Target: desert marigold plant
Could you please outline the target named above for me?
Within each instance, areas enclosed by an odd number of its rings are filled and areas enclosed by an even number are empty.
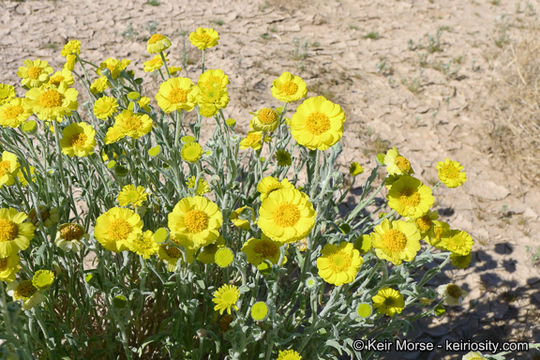
[[[111,358],[140,359],[276,359],[280,360],[357,358],[366,359],[377,355],[354,348],[354,339],[390,339],[403,333],[412,319],[438,314],[442,305],[459,305],[465,296],[452,283],[437,293],[429,281],[448,264],[462,270],[471,262],[474,240],[469,234],[439,220],[433,197],[438,186],[457,187],[467,179],[461,164],[447,159],[431,170],[441,181],[431,188],[414,175],[413,166],[395,147],[377,155],[377,164],[371,171],[360,166],[370,161],[361,157],[347,163],[340,160],[346,115],[342,106],[321,96],[309,96],[305,80],[287,71],[265,82],[272,102],[230,118],[228,85],[235,77],[220,69],[206,69],[205,54],[218,44],[219,35],[214,29],[200,28],[190,33],[189,42],[201,51],[200,73],[170,65],[168,55],[178,41],[163,34],[153,34],[145,45],[149,55],[140,71],[160,80],[154,94],[143,86],[145,80],[136,77],[130,59],[106,58],[93,63],[85,58],[85,45],[72,38],[61,51],[63,68],[55,69],[42,59],[27,59],[18,70],[20,93],[10,84],[0,84],[0,353],[25,358],[102,358],[105,350]]]

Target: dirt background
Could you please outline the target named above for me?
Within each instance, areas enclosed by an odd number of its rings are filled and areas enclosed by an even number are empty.
[[[1,1],[0,7],[0,83],[18,84],[17,69],[26,58],[47,60],[57,70],[63,65],[59,52],[66,41],[75,38],[82,41],[81,57],[97,63],[108,57],[132,59],[131,69],[151,82],[145,95],[153,98],[158,84],[156,78],[142,72],[142,63],[151,58],[146,52],[146,41],[155,30],[168,35],[173,43],[169,56],[171,65],[187,65],[181,75],[198,78],[200,53],[188,43],[186,35],[200,26],[216,28],[221,37],[218,47],[207,52],[207,68],[222,68],[229,76],[231,101],[226,113],[238,120],[240,130],[246,131],[250,112],[265,106],[277,104],[270,94],[271,81],[286,70],[298,75],[307,81],[310,96],[323,95],[343,106],[347,115],[343,162],[358,161],[368,170],[374,166],[376,153],[395,145],[410,160],[417,175],[429,185],[437,181],[436,163],[448,157],[465,165],[468,181],[458,189],[437,188],[435,207],[451,226],[469,232],[475,240],[474,255],[470,268],[462,270],[449,269],[437,280],[442,283],[453,281],[469,292],[462,307],[450,308],[445,317],[420,323],[407,337],[439,343],[449,339],[540,342],[540,206],[538,145],[540,140],[540,29],[538,1],[480,0],[354,0],[168,1],[163,0],[139,1]],[[462,355],[410,353],[386,357],[417,359],[457,359]],[[531,354],[513,354],[517,358],[540,358]]]

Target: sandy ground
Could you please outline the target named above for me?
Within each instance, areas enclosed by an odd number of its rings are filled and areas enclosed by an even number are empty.
[[[82,40],[82,57],[97,63],[108,57],[129,58],[136,73],[152,81],[152,77],[142,72],[142,63],[151,57],[144,51],[150,32],[158,31],[169,36],[174,45],[169,56],[172,64],[180,66],[185,35],[199,26],[215,28],[221,35],[219,46],[207,53],[208,68],[221,68],[229,75],[231,100],[227,111],[246,131],[250,113],[265,105],[277,105],[270,93],[271,81],[284,71],[295,73],[306,80],[311,96],[322,95],[342,105],[347,115],[343,162],[359,161],[367,170],[374,165],[376,153],[394,145],[410,159],[417,175],[431,185],[437,180],[436,163],[448,157],[464,164],[469,179],[463,187],[455,189],[441,187],[436,190],[436,208],[451,226],[469,232],[475,240],[475,254],[468,270],[447,270],[438,282],[453,281],[470,291],[463,307],[451,309],[445,317],[422,324],[408,336],[437,343],[449,339],[486,339],[540,342],[540,264],[527,249],[540,247],[540,191],[522,160],[502,156],[491,135],[500,122],[508,121],[500,110],[493,90],[501,89],[506,75],[517,64],[507,54],[525,38],[537,37],[539,1],[481,0],[314,0],[307,2],[297,0],[235,1],[102,1],[18,1],[0,1],[0,83],[18,83],[16,71],[26,58],[48,60],[56,70],[63,64],[59,52],[66,41],[73,38]],[[195,81],[200,54],[187,42],[187,73]],[[456,354],[429,354],[412,353],[388,358],[461,358]],[[146,95],[153,97],[156,87],[155,78]]]

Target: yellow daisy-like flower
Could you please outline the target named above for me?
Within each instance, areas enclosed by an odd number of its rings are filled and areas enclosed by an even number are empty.
[[[468,254],[463,256],[464,255],[460,255],[453,253],[450,256],[450,258],[451,264],[455,267],[460,269],[464,269],[468,267],[472,259],[472,251]]]
[[[257,266],[264,261],[267,260],[274,264],[278,263],[280,256],[280,247],[284,244],[273,240],[262,234],[261,239],[254,238],[250,238],[242,247],[241,251],[247,255],[247,262]]]
[[[137,139],[150,132],[153,125],[152,119],[146,114],[136,114],[129,110],[124,110],[115,117],[115,123],[107,132],[104,140],[106,144],[111,144],[127,136],[132,138]]]
[[[12,99],[16,97],[16,94],[14,86],[7,84],[0,83],[0,106],[12,100]]]
[[[102,76],[102,70],[107,69],[111,72],[110,73],[111,78],[116,79],[120,75],[121,71],[125,69],[131,62],[131,60],[123,59],[121,60],[113,58],[108,58],[100,64],[100,69],[98,69],[98,74]]]
[[[352,162],[349,167],[349,174],[352,176],[357,176],[363,173],[364,171],[363,167],[357,162]]]
[[[469,352],[462,357],[462,360],[487,360],[487,358],[483,356],[482,355],[481,353],[477,352]]]
[[[214,261],[219,267],[224,268],[228,267],[233,261],[234,259],[234,255],[233,251],[229,248],[224,246],[216,250],[216,251],[214,255]]]
[[[389,175],[410,175],[414,173],[414,172],[408,159],[404,157],[400,154],[395,146],[392,149],[388,150],[386,154],[382,157],[382,162],[386,167],[387,171]]]
[[[76,55],[72,54],[66,56],[66,62],[64,65],[63,69],[69,70],[70,71],[74,71],[74,67],[77,59]]]
[[[192,111],[195,105],[195,100],[192,91],[195,85],[189,78],[173,78],[166,81],[161,84],[158,92],[155,97],[159,106],[164,112],[169,113],[173,111],[184,109],[185,111]]]
[[[77,252],[81,250],[83,245],[82,242],[83,239],[88,237],[88,235],[85,231],[83,226],[79,224],[75,223],[64,223],[59,226],[56,235],[55,241],[55,245],[64,250],[65,251],[72,251]]]
[[[222,224],[223,220],[221,212],[218,206],[213,202],[203,197],[196,196],[194,197],[187,197],[180,200],[175,206],[173,210],[168,216],[168,226],[170,230],[171,240],[183,246],[187,249],[196,250],[203,246],[206,246],[216,241],[219,236],[219,230]]]
[[[249,131],[245,138],[240,141],[239,145],[240,149],[245,149],[252,148],[257,151],[261,149],[262,147],[262,137],[263,133],[260,131]]]
[[[399,220],[390,222],[387,218],[382,223],[376,226],[372,234],[373,244],[377,257],[389,261],[395,265],[400,265],[403,261],[412,261],[420,249],[420,234],[414,224],[409,223]]]
[[[420,233],[422,239],[428,236],[434,225],[434,220],[438,219],[438,215],[437,211],[433,211],[429,210],[426,214],[422,216],[412,220],[410,221],[414,222],[418,229]]]
[[[153,255],[157,254],[160,246],[154,239],[154,235],[152,231],[147,230],[136,238],[133,238],[131,243],[129,245],[129,250],[137,254],[145,259],[149,259]]]
[[[271,89],[272,96],[279,101],[286,102],[292,102],[300,100],[302,98],[306,97],[307,93],[307,87],[303,79],[288,72],[284,72],[279,78],[273,81],[273,85]]]
[[[15,280],[15,276],[20,268],[19,263],[20,259],[18,253],[14,253],[6,257],[0,257],[0,281],[10,282]]]
[[[432,226],[424,240],[429,244],[440,249],[445,249],[441,245],[442,239],[450,230],[449,224],[445,222],[437,220],[432,220]]]
[[[147,52],[151,54],[154,54],[159,53],[166,50],[167,49],[171,46],[171,42],[168,38],[167,36],[157,33],[151,36],[147,43]]]
[[[120,206],[125,207],[130,206],[136,207],[140,207],[147,199],[148,194],[143,186],[126,185],[122,189],[118,196],[117,200],[118,200]]]
[[[278,355],[277,360],[300,360],[303,358],[302,357],[299,353],[294,350],[281,350]]]
[[[296,189],[292,188],[281,188],[270,193],[266,199],[262,201],[259,211],[258,225],[265,235],[278,242],[294,242],[306,237],[311,231],[315,223],[316,213],[307,195]]]
[[[253,129],[257,131],[272,132],[278,127],[280,119],[280,111],[269,108],[263,108],[256,112],[251,114],[255,116],[251,119],[251,125]]]
[[[81,42],[78,40],[70,40],[70,41],[66,43],[61,51],[61,56],[65,57],[69,56],[67,55],[80,54],[80,50]]]
[[[226,242],[224,238],[221,236],[219,236],[215,243],[209,244],[211,245],[204,246],[197,256],[197,260],[205,264],[215,263],[215,255],[217,251],[219,249],[224,247]]]
[[[190,32],[189,39],[192,45],[196,47],[200,50],[204,50],[208,48],[213,47],[217,45],[220,38],[218,32],[211,28],[204,28],[198,27],[195,32]]]
[[[385,287],[380,289],[376,295],[372,297],[373,305],[377,310],[378,312],[386,315],[391,317],[397,314],[401,313],[405,306],[405,302],[402,294],[397,290],[387,287]]]
[[[13,185],[16,174],[19,168],[19,164],[16,155],[12,153],[7,151],[3,151],[2,156],[0,159],[0,188],[5,185],[9,186]]]
[[[107,89],[108,85],[108,80],[106,76],[102,76],[93,81],[90,87],[90,91],[95,95],[102,93]]]
[[[93,107],[93,113],[97,118],[102,120],[106,120],[114,115],[117,111],[118,107],[118,103],[116,99],[112,97],[107,96],[103,96],[96,100]]]
[[[268,307],[265,302],[261,301],[257,302],[252,305],[250,313],[253,320],[257,321],[261,321],[265,320],[268,314]]]
[[[32,109],[28,106],[25,98],[15,98],[0,106],[0,125],[5,127],[9,127],[16,128],[26,121],[32,114]]]
[[[39,270],[34,273],[32,280],[32,283],[35,288],[39,290],[47,289],[47,288],[51,286],[54,281],[55,277],[53,271],[49,270]]]
[[[449,160],[448,158],[443,162],[438,162],[436,167],[438,171],[438,177],[447,187],[451,188],[455,188],[462,185],[467,179],[466,173],[461,171],[465,168],[458,162]]]
[[[221,316],[226,309],[228,314],[231,314],[231,309],[239,310],[236,304],[240,296],[238,288],[234,285],[225,284],[218,289],[214,292],[212,301],[215,303],[214,310],[219,311]]]
[[[22,86],[29,88],[35,88],[40,86],[45,83],[49,80],[49,75],[53,73],[53,69],[47,64],[49,62],[39,59],[33,61],[28,59],[24,61],[24,66],[19,67],[17,74],[22,80],[21,81]]]
[[[467,294],[467,292],[463,290],[457,285],[451,283],[444,285],[444,284],[437,287],[437,291],[439,295],[443,297],[443,301],[445,305],[450,306],[461,306],[463,299]]]
[[[203,149],[201,145],[195,142],[191,142],[184,145],[181,150],[181,158],[185,161],[192,163],[198,162],[203,153]]]
[[[229,82],[228,76],[220,69],[214,70],[207,70],[200,76],[196,86],[192,89],[195,101],[199,106],[200,115],[207,117],[212,117],[217,113],[219,109],[226,107],[229,101],[229,98],[227,90],[227,85]]]
[[[345,115],[341,107],[337,104],[333,103],[322,96],[318,96],[307,99],[298,107],[296,113],[290,118],[290,128],[291,134],[298,144],[302,145],[312,150],[316,149],[321,150],[325,150],[332,146],[341,139],[344,129],[343,124],[345,121]]]
[[[464,256],[468,255],[472,250],[474,243],[473,239],[469,234],[464,231],[456,230],[450,230],[443,235],[441,240],[438,245],[444,249],[448,250],[455,254],[459,255]]]
[[[150,60],[144,62],[144,69],[143,67],[144,72],[151,72],[155,71],[159,69],[163,66],[163,61],[160,55],[158,55],[160,54],[156,55]],[[169,60],[165,56],[166,61]]]
[[[27,310],[37,305],[43,301],[43,294],[32,284],[32,280],[29,279],[21,281],[16,280],[9,283],[6,290],[8,294],[12,297],[14,301],[23,300],[23,309]]]
[[[284,167],[289,166],[292,164],[292,160],[291,155],[287,150],[283,149],[277,149],[275,155],[275,156],[278,166]]]
[[[327,282],[336,286],[340,286],[344,284],[353,282],[363,262],[358,250],[354,249],[353,243],[342,242],[338,245],[330,244],[326,244],[321,251],[321,255],[317,260],[318,275]]]
[[[254,209],[248,206],[244,206],[237,209],[232,212],[229,218],[234,225],[244,230],[250,230],[250,224],[255,221],[255,214]]]
[[[195,194],[198,195],[203,195],[209,192],[210,188],[208,182],[204,179],[200,178],[196,186],[195,184],[196,180],[196,176],[192,176],[187,182],[187,187],[190,189],[195,189]]]
[[[64,116],[70,116],[74,110],[76,110],[78,106],[77,100],[78,92],[73,88],[68,88],[65,83],[61,83],[58,87],[50,86],[45,86],[37,88],[33,88],[28,91],[25,96],[29,105],[40,120],[51,121],[55,120],[61,122]]]
[[[142,96],[137,102],[140,108],[148,112],[152,111],[149,105],[150,103],[150,98],[146,97],[147,96]]]
[[[94,231],[94,235],[97,240],[105,249],[116,252],[120,252],[125,250],[129,250],[130,246],[138,237],[142,235],[142,230],[143,224],[139,215],[130,209],[116,207],[109,210],[97,218]]]
[[[73,123],[64,128],[62,132],[63,137],[60,141],[60,145],[63,153],[71,157],[75,156],[80,157],[88,156],[92,154],[96,145],[95,135],[96,133],[94,129],[88,124],[82,122],[80,123]]]
[[[25,221],[28,217],[25,213],[19,212],[13,208],[0,208],[0,257],[5,258],[21,250],[27,249],[31,241],[34,237],[34,233],[35,229],[34,225]]]
[[[167,271],[171,272],[175,271],[178,263],[178,260],[182,257],[182,253],[177,247],[173,246],[164,245],[160,245],[158,251],[158,257],[166,263]]]
[[[287,188],[294,189],[294,187],[286,178],[281,182],[276,178],[271,176],[267,176],[262,179],[257,186],[257,190],[261,195],[261,201],[263,201],[267,198],[270,193],[276,190],[283,188]]]
[[[403,175],[393,182],[388,192],[387,197],[389,206],[401,215],[405,217],[409,217],[415,219],[422,216],[428,212],[434,202],[431,189],[419,180],[409,175]]]
[[[58,87],[63,82],[68,86],[72,86],[74,83],[74,79],[71,71],[67,69],[63,69],[63,70],[55,72],[54,74],[50,76],[48,83],[50,85]]]

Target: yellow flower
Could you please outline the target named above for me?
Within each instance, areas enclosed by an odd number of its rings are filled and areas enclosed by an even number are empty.
[[[197,186],[195,186],[196,178],[197,177],[193,176],[187,181],[187,187],[191,189],[195,188],[195,194],[198,195],[203,195],[209,192],[210,190],[208,182],[202,178],[198,180]]]
[[[202,28],[198,27],[195,32],[190,32],[189,39],[192,45],[196,47],[201,50],[204,50],[208,48],[213,47],[217,45],[220,38],[218,32],[211,28]]]
[[[153,124],[152,119],[146,114],[136,114],[129,110],[124,110],[116,116],[114,125],[108,129],[104,140],[105,144],[111,144],[127,136],[136,139],[141,137],[151,131]]]
[[[14,86],[7,84],[0,83],[0,106],[10,101],[11,100],[16,97],[16,94]]]
[[[169,113],[173,111],[183,109],[187,111],[193,110],[195,104],[195,100],[192,91],[194,87],[194,83],[188,78],[173,78],[166,81],[161,84],[158,92],[155,97],[159,106],[164,112]]]
[[[61,83],[58,87],[46,86],[30,89],[25,95],[29,105],[40,120],[51,121],[55,120],[61,122],[64,116],[70,116],[74,110],[76,110],[78,105],[77,100],[78,92],[73,88],[68,88],[65,83]]]
[[[82,240],[88,237],[88,235],[85,231],[82,225],[75,223],[64,223],[59,226],[56,235],[55,241],[55,245],[59,247],[65,251],[72,251],[77,252],[82,249]]]
[[[464,168],[460,163],[455,161],[450,161],[447,157],[444,162],[438,162],[436,167],[438,171],[438,177],[446,186],[450,188],[454,188],[462,185],[467,179],[465,172],[461,172]]]
[[[220,69],[214,70],[207,70],[200,76],[196,86],[192,89],[196,104],[199,105],[199,110],[201,115],[207,117],[212,117],[217,113],[219,109],[226,107],[229,101],[229,98],[226,86],[229,82],[228,76]]]
[[[47,64],[49,62],[39,59],[33,61],[28,59],[24,61],[24,66],[19,67],[17,74],[22,80],[21,81],[22,86],[29,88],[33,88],[38,87],[45,83],[49,80],[49,76],[54,70]]]
[[[225,245],[225,239],[221,236],[219,236],[215,243],[209,244],[211,245],[204,246],[197,256],[197,260],[201,261],[202,263],[207,264],[214,263],[215,261],[215,255],[218,249],[223,248]]]
[[[151,36],[147,43],[147,52],[151,54],[155,54],[164,51],[170,47],[171,43],[167,36],[157,33]]]
[[[432,226],[424,240],[429,244],[440,249],[445,249],[441,245],[442,239],[450,230],[449,224],[445,222],[436,220],[432,220]]]
[[[167,270],[172,273],[176,268],[178,261],[182,256],[181,251],[177,247],[173,246],[164,245],[160,245],[158,251],[158,257],[166,263]]]
[[[230,248],[226,247],[222,247],[218,249],[217,249],[214,256],[214,262],[220,267],[225,268],[227,267],[233,262],[234,258],[234,254],[232,250]]]
[[[260,131],[249,131],[246,137],[240,141],[239,145],[240,149],[245,149],[252,148],[257,151],[261,149],[262,147],[262,132]]]
[[[201,157],[203,153],[203,149],[201,145],[195,142],[191,142],[184,145],[181,150],[181,158],[185,161],[192,163],[194,163],[198,161]]]
[[[15,276],[19,269],[20,269],[19,262],[20,259],[18,254],[16,252],[6,257],[0,257],[0,281],[4,281],[9,282],[15,280]]]
[[[231,285],[225,284],[218,289],[214,292],[212,301],[215,303],[214,310],[219,311],[221,315],[226,310],[228,314],[231,314],[231,309],[239,310],[236,304],[239,298],[239,290],[235,285]]]
[[[358,250],[354,249],[353,243],[342,242],[338,245],[330,244],[326,244],[321,251],[321,255],[317,260],[318,275],[327,282],[336,286],[340,286],[344,284],[353,282],[363,262]]]
[[[315,223],[315,219],[316,213],[307,195],[296,189],[287,187],[276,190],[270,193],[266,199],[262,201],[259,211],[258,225],[265,235],[276,241],[282,242],[295,242],[307,236],[311,231]]]
[[[122,189],[117,198],[120,206],[125,207],[131,205],[134,207],[140,207],[147,199],[148,194],[146,192],[143,186],[126,185]]]
[[[280,111],[274,110],[270,108],[263,108],[256,112],[251,114],[255,116],[251,119],[251,125],[254,130],[258,131],[271,132],[275,130],[278,126],[280,122]]]
[[[247,255],[247,262],[257,266],[262,262],[266,260],[271,261],[274,265],[278,263],[280,256],[280,248],[283,244],[279,242],[273,240],[262,234],[261,239],[251,238],[243,245],[241,251]]]
[[[37,305],[43,301],[43,297],[42,292],[37,289],[32,283],[32,280],[31,279],[20,281],[16,280],[9,283],[7,287],[7,292],[15,301],[22,300],[23,302],[23,309],[27,310]]]
[[[72,74],[70,70],[66,69],[63,69],[63,70],[55,72],[54,74],[50,76],[48,83],[50,85],[58,87],[63,82],[68,86],[72,86],[74,83],[74,79]]]
[[[422,216],[412,220],[410,221],[414,222],[418,229],[420,233],[422,239],[428,236],[434,225],[434,220],[438,219],[438,215],[437,211],[433,211],[429,210],[426,214]]]
[[[275,155],[278,166],[284,167],[289,166],[290,166],[292,162],[291,155],[287,150],[283,149],[277,149]]]
[[[279,78],[273,81],[273,85],[271,89],[272,96],[279,101],[286,102],[292,102],[300,100],[302,98],[306,97],[307,93],[307,88],[305,82],[299,77],[292,74],[288,72],[284,72]]]
[[[229,218],[235,226],[245,230],[250,230],[250,223],[255,222],[255,214],[253,208],[248,206],[244,206],[237,209],[232,212]]]
[[[131,243],[129,245],[129,249],[145,259],[149,259],[153,255],[158,253],[160,246],[154,239],[154,234],[149,230],[142,233],[137,237],[132,239]]]
[[[175,206],[173,210],[168,216],[168,226],[171,232],[171,240],[183,246],[187,249],[196,250],[203,246],[206,246],[216,241],[219,236],[219,230],[221,227],[223,220],[221,212],[217,205],[213,202],[203,197],[196,196],[194,197],[187,197],[180,200]]]
[[[33,224],[25,221],[28,217],[24,212],[19,212],[13,208],[0,208],[0,257],[5,258],[21,250],[27,249],[31,241],[34,237],[35,228]]]
[[[358,305],[356,312],[358,316],[362,318],[366,318],[370,316],[372,312],[372,306],[367,303],[362,303]]]
[[[13,185],[16,174],[19,168],[19,164],[16,155],[12,153],[7,151],[3,151],[2,156],[0,159],[0,188],[5,185],[9,186]]]
[[[171,76],[175,76],[176,74],[182,70],[182,68],[178,66],[169,66],[169,72]]]
[[[298,144],[302,145],[312,150],[316,149],[321,150],[325,150],[332,146],[341,139],[344,129],[343,124],[345,121],[345,114],[339,105],[333,103],[322,96],[317,96],[305,100],[297,109],[296,113],[291,117],[290,124],[290,128],[291,134]]]
[[[102,76],[93,81],[90,87],[90,90],[94,95],[99,94],[103,92],[107,89],[108,85],[108,80],[106,76]]]
[[[100,215],[97,219],[94,231],[94,235],[97,240],[105,249],[116,252],[120,252],[125,250],[129,250],[130,246],[142,233],[143,224],[138,214],[129,209],[115,207]]]
[[[80,157],[90,156],[94,151],[96,143],[95,138],[96,131],[88,124],[82,122],[80,123],[73,123],[64,128],[62,132],[63,137],[60,141],[60,145],[63,153],[71,157],[75,156]]]
[[[121,71],[125,69],[131,62],[131,60],[123,59],[121,60],[113,58],[108,58],[100,64],[100,69],[98,69],[98,74],[102,76],[102,70],[107,69],[110,71],[110,75],[112,79],[116,79],[120,75]]]
[[[286,178],[281,182],[276,178],[271,176],[267,176],[262,179],[257,186],[257,191],[262,194],[260,195],[261,201],[263,201],[267,198],[270,193],[278,189],[287,188],[294,189],[294,187]]]
[[[236,124],[236,120],[232,118],[228,118],[226,121],[226,125],[229,127],[234,128],[234,127]]]
[[[150,60],[144,62],[144,72],[151,72],[155,71],[159,69],[163,66],[163,62],[161,57],[158,53],[158,55],[156,55]],[[166,56],[166,60],[168,60],[167,58]]]
[[[393,209],[401,215],[415,219],[426,214],[434,202],[431,189],[419,180],[408,175],[401,176],[391,185],[387,195],[388,203],[389,207]]]
[[[470,253],[464,256],[453,253],[450,256],[450,260],[452,265],[455,267],[460,269],[464,269],[468,267],[472,259],[472,252],[468,252]]]
[[[62,57],[66,57],[69,55],[76,54],[80,54],[80,48],[81,44],[79,40],[71,40],[65,44],[61,52]]]
[[[5,127],[9,127],[16,128],[26,121],[32,114],[32,109],[28,106],[25,98],[15,98],[0,106],[0,125]]]
[[[445,305],[450,306],[458,306],[462,304],[463,299],[467,294],[467,292],[463,290],[458,286],[452,283],[445,285],[441,285],[437,287],[437,292],[443,297],[443,301]]]
[[[464,231],[456,230],[450,230],[445,233],[442,237],[441,241],[438,245],[444,249],[448,250],[455,254],[459,255],[464,256],[468,255],[472,250],[474,243],[473,239],[469,234]]]
[[[34,273],[32,280],[32,283],[35,288],[39,290],[47,289],[47,288],[51,286],[54,281],[55,277],[53,272],[50,270],[39,270]]]
[[[349,174],[353,176],[356,176],[362,174],[364,171],[363,167],[357,162],[352,162],[349,167]]]
[[[278,355],[278,356],[277,360],[301,360],[302,358],[302,356],[297,352],[293,350],[281,350]]]
[[[381,154],[382,162],[386,167],[387,171],[389,175],[410,175],[414,173],[414,172],[408,159],[404,157],[400,154],[395,146],[392,149],[388,150],[386,154]]]
[[[380,313],[390,316],[401,313],[405,306],[405,302],[402,294],[398,291],[389,287],[385,287],[380,289],[376,295],[372,297],[373,305],[377,310]]]
[[[99,119],[103,120],[107,120],[108,118],[113,116],[116,112],[118,108],[118,103],[116,99],[112,97],[107,96],[103,96],[96,100],[93,107],[93,112],[95,116]]]
[[[387,218],[382,223],[376,226],[372,234],[373,244],[377,257],[387,260],[396,265],[400,265],[403,261],[412,261],[420,249],[420,235],[415,225],[399,220],[390,222]]]
[[[158,155],[161,151],[161,147],[158,145],[156,145],[156,146],[149,149],[148,152],[149,156],[154,157]]]
[[[150,102],[150,98],[146,97],[147,96],[142,96],[137,102],[137,103],[141,109],[145,110],[146,112],[150,112],[151,110],[150,105],[149,107]]]
[[[72,54],[66,56],[66,62],[64,65],[63,69],[71,71],[75,70],[74,69],[75,64],[77,57],[76,59],[76,55]]]
[[[257,302],[252,305],[250,313],[253,320],[258,321],[262,321],[267,317],[268,313],[268,307],[265,302],[261,301]]]
[[[481,353],[477,352],[469,352],[462,357],[462,360],[486,360],[487,358],[483,356],[482,355]]]

